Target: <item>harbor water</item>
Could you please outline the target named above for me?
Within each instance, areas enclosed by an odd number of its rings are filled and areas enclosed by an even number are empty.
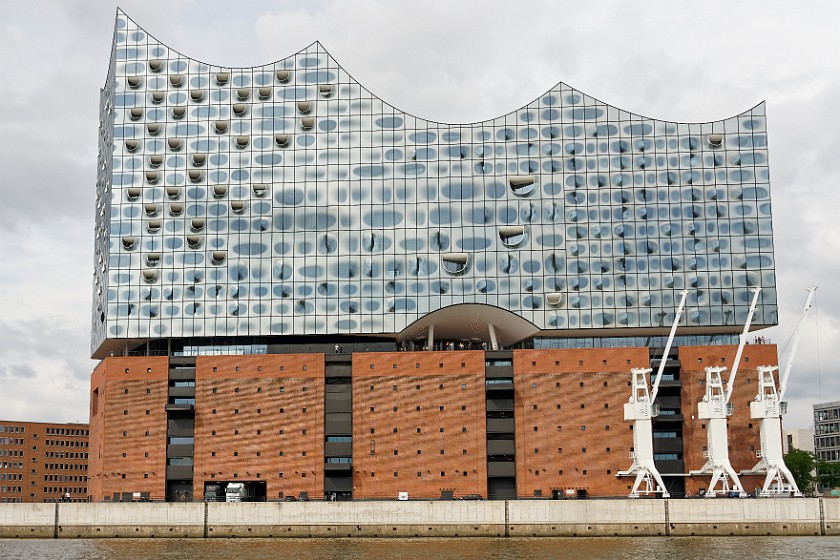
[[[799,559],[816,560],[840,558],[840,537],[637,537],[621,538],[603,537],[551,538],[337,539],[92,539],[0,539],[0,560],[155,560],[227,560],[236,559],[259,560],[439,560],[449,559],[478,560],[585,560],[596,559],[619,560],[748,560],[759,559],[774,560]]]

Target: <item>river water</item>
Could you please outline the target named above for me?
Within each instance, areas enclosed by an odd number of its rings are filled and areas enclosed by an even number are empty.
[[[768,560],[803,559],[807,560],[840,559],[840,537],[727,537],[649,537],[616,538],[608,537],[545,538],[349,539],[120,539],[80,540],[70,539],[48,540],[0,539],[0,559],[5,560],[152,560],[367,560],[434,560],[453,559],[476,560],[588,560],[592,559],[625,560]]]

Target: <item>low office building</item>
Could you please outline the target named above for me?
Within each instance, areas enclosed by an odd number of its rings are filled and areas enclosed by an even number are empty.
[[[786,429],[784,432],[783,449],[784,453],[788,453],[792,449],[797,449],[813,453],[815,452],[815,431],[812,429]]]
[[[68,424],[8,421],[0,419],[0,503],[56,502],[61,501],[79,502],[87,500],[88,493],[87,482],[89,450],[89,430],[87,424]]]
[[[126,492],[148,493],[151,499],[192,500],[231,482],[247,481],[249,495],[258,499],[395,497],[399,491],[426,498],[472,494],[497,497],[627,493],[629,482],[615,474],[629,467],[633,433],[623,417],[631,368],[667,363],[654,430],[656,459],[674,493],[703,488],[703,476],[685,476],[704,463],[705,423],[695,418],[707,366],[731,366],[755,289],[761,289],[752,323],[755,330],[778,323],[764,104],[723,120],[692,124],[657,120],[616,108],[561,83],[512,113],[472,124],[445,124],[407,114],[367,91],[317,43],[275,63],[248,68],[223,68],[192,59],[166,46],[118,10],[110,67],[101,95],[91,353],[100,363],[91,381],[91,498],[101,501]],[[746,405],[755,395],[754,366],[776,364],[774,345],[749,345],[734,387],[730,453],[736,469],[752,468],[759,439]],[[671,356],[660,356],[683,289],[689,293]]]
[[[813,404],[814,418],[814,445],[813,449],[816,458],[829,462],[840,462],[840,401]]]

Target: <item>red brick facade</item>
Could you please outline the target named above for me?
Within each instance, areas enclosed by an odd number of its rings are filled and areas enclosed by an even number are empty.
[[[108,357],[97,366],[91,378],[91,413],[89,478],[88,491],[94,502],[112,498],[114,493],[137,492],[149,494],[150,499],[162,500],[165,496],[167,419],[165,409],[168,391],[168,357]]]
[[[323,495],[324,458],[324,359],[322,354],[303,355],[264,355],[199,357],[196,362],[196,388],[194,496],[203,496],[205,482],[220,481],[265,481],[267,499],[277,499],[305,492],[314,497]]]
[[[87,486],[89,443],[89,429],[87,424],[69,424],[22,422],[0,420],[0,503],[20,503],[70,501],[74,502],[87,501]]]
[[[630,396],[630,368],[649,366],[648,348],[516,350],[501,368],[482,351],[409,352],[356,352],[344,367],[352,396],[352,445],[352,480],[352,497],[394,499],[402,491],[414,498],[439,498],[442,493],[488,495],[488,458],[496,470],[503,455],[488,456],[488,405],[492,397],[485,383],[492,368],[495,382],[509,368],[508,394],[513,394],[511,440],[492,448],[515,450],[515,466],[508,462],[518,497],[530,497],[580,489],[593,496],[619,496],[627,494],[633,479],[615,476],[630,466],[633,441],[632,424],[623,419],[623,406]],[[325,481],[325,354],[263,354],[239,356],[201,356],[194,359],[194,436],[192,477],[194,498],[201,499],[206,483],[238,481],[264,483],[269,501],[307,492],[311,499],[323,498]],[[91,381],[91,442],[88,493],[97,502],[117,492],[148,492],[152,499],[166,498],[167,424],[166,404],[172,396],[168,358],[107,358],[94,371]],[[682,428],[684,472],[701,467],[706,435],[704,423],[695,419],[697,403],[703,396],[704,366],[731,363],[735,346],[680,347],[680,385],[672,385],[673,398],[681,401],[682,420],[672,415],[675,432]],[[755,465],[760,426],[749,418],[749,404],[756,391],[755,366],[776,363],[775,345],[747,345],[733,396],[735,412],[730,419],[731,460],[737,472]],[[693,492],[709,484],[706,476],[687,477],[686,490]],[[760,481],[744,478],[745,489],[753,489]]]
[[[632,479],[616,478],[616,472],[630,467],[629,453],[634,443],[630,423],[623,420],[623,405],[629,398],[630,369],[649,365],[648,348],[615,349],[531,350],[514,352],[517,489],[518,496],[551,495],[553,490],[584,489],[590,495],[620,495],[627,492]]]
[[[455,496],[474,493],[486,495],[486,444],[483,352],[471,352],[359,353],[353,355],[353,470],[354,498],[396,498],[399,492],[408,492],[412,498],[439,498],[442,491],[451,490]]]
[[[686,472],[701,468],[706,460],[703,456],[707,441],[706,422],[697,417],[697,403],[701,401],[705,393],[705,377],[704,368],[708,366],[725,366],[729,369],[723,373],[724,380],[729,380],[737,346],[700,346],[696,347],[680,347],[679,352],[681,367],[684,456]],[[755,451],[760,449],[759,421],[751,420],[749,406],[757,394],[757,378],[756,367],[762,365],[774,365],[778,363],[776,345],[745,345],[732,394],[733,414],[728,418],[729,450],[730,461],[736,473],[753,467],[758,461]],[[697,475],[687,479],[686,490],[693,493],[708,487],[709,476]],[[740,478],[744,489],[749,492],[763,485],[763,476],[745,476]]]

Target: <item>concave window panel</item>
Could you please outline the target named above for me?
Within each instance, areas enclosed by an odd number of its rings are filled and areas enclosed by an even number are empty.
[[[498,231],[499,237],[503,245],[507,247],[516,247],[522,244],[526,237],[525,227],[520,225],[513,225],[511,226],[499,226]]]
[[[441,255],[442,264],[445,271],[451,274],[459,274],[464,272],[467,268],[469,264],[469,253],[446,253]]]
[[[509,176],[509,184],[513,193],[518,196],[525,196],[531,193],[536,187],[536,177],[533,175],[516,175],[512,176]]]

